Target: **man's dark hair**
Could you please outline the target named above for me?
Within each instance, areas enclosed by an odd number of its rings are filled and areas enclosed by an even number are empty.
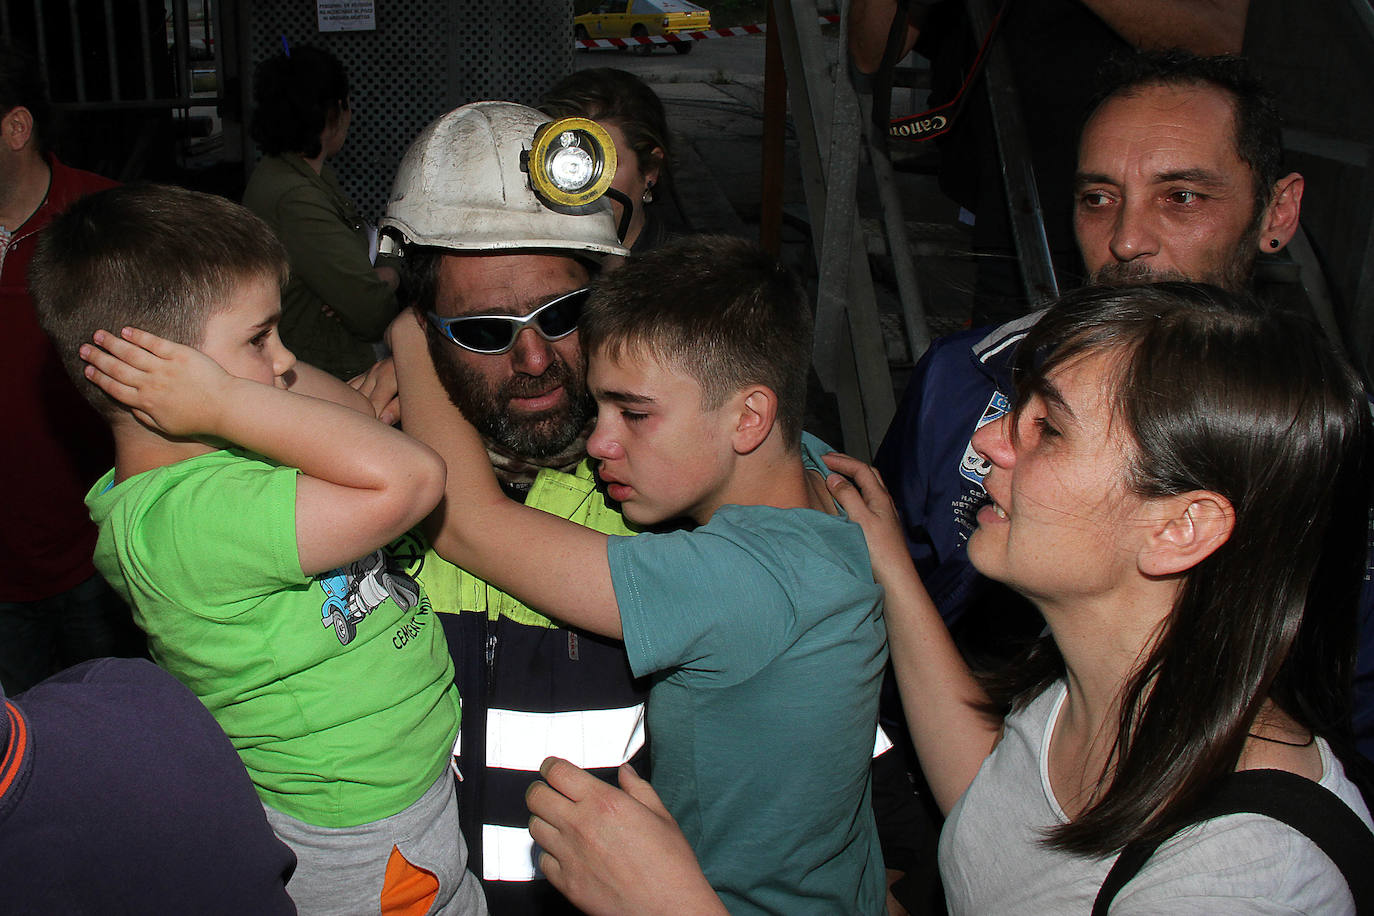
[[[349,85],[346,71],[337,58],[327,51],[308,45],[293,47],[289,56],[277,55],[262,62],[256,70],[253,83],[254,111],[251,128],[252,136],[266,155],[277,155],[292,151],[310,159],[321,152],[321,132],[349,107]]]
[[[0,117],[20,106],[30,111],[34,124],[33,130],[37,148],[40,153],[46,152],[45,145],[51,125],[51,115],[47,89],[42,79],[37,60],[33,54],[7,40],[0,42]]]
[[[813,318],[807,295],[795,275],[754,243],[730,236],[685,236],[633,259],[597,282],[580,323],[581,344],[589,355],[617,356],[627,352],[647,355],[695,379],[702,389],[704,410],[718,408],[730,396],[753,384],[766,385],[778,398],[777,419],[789,448],[799,449],[812,347]]]
[[[41,233],[30,268],[30,287],[41,325],[53,341],[69,376],[91,403],[108,416],[117,406],[84,378],[84,364],[77,351],[100,328],[116,334],[128,325],[188,346],[200,346],[207,320],[233,304],[232,296],[242,283],[261,277],[284,284],[288,272],[285,251],[268,226],[247,209],[224,198],[166,185],[123,185],[80,198]]]
[[[1182,50],[1173,49],[1164,51],[1139,51],[1115,56],[1104,66],[1100,88],[1092,109],[1094,113],[1107,101],[1113,98],[1134,95],[1151,86],[1188,87],[1212,87],[1225,93],[1232,101],[1234,117],[1234,141],[1238,155],[1250,168],[1253,175],[1256,219],[1268,205],[1275,185],[1281,176],[1282,158],[1281,120],[1274,100],[1243,57],[1231,55],[1202,57]]]
[[[400,295],[405,304],[412,306],[422,314],[436,309],[437,286],[439,266],[447,250],[431,246],[407,245],[401,258],[396,261],[400,278]]]

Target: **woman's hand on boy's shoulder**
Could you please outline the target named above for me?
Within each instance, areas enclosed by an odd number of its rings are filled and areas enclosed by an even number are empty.
[[[886,572],[904,571],[912,565],[896,508],[877,470],[870,465],[839,452],[830,452],[821,457],[834,473],[827,477],[826,484],[830,492],[852,520],[859,524],[864,532],[876,578],[881,582]]]
[[[87,365],[85,376],[108,395],[131,409],[134,416],[150,428],[171,436],[189,436],[214,433],[226,390],[234,379],[212,359],[194,348],[172,342],[137,328],[125,327],[118,336],[102,329],[95,332],[92,344],[84,344],[78,352]]]

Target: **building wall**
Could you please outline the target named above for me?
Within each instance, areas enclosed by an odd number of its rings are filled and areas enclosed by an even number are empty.
[[[283,36],[293,45],[309,42],[334,53],[348,70],[355,104],[348,142],[333,163],[346,190],[366,217],[375,220],[382,215],[393,174],[411,140],[436,116],[472,100],[501,99],[533,104],[549,86],[572,70],[572,0],[377,0],[375,32],[318,32],[314,0],[243,0],[248,9],[250,67],[281,50]]]

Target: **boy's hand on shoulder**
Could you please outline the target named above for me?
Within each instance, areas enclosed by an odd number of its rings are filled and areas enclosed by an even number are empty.
[[[832,451],[822,457],[828,467],[835,473],[826,478],[827,488],[852,520],[859,524],[864,533],[876,579],[882,582],[886,574],[909,570],[912,564],[895,506],[878,472],[871,466],[850,456]]]
[[[366,372],[349,379],[347,384],[368,399],[378,419],[388,425],[394,425],[401,420],[401,408],[394,359],[389,356],[377,362]]]
[[[93,336],[94,344],[82,345],[79,355],[88,363],[85,376],[109,396],[129,407],[136,418],[154,430],[173,436],[187,436],[214,433],[223,393],[233,381],[232,377],[212,359],[194,348],[172,342],[136,328],[125,327],[119,336],[100,329]]]

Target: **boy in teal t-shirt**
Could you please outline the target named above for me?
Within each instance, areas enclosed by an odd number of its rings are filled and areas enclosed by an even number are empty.
[[[795,278],[754,246],[736,239],[697,237],[656,249],[602,279],[590,300],[579,327],[599,416],[587,445],[607,494],[640,527],[684,519],[693,529],[609,538],[504,498],[474,430],[454,414],[429,360],[424,327],[405,314],[390,329],[408,431],[452,457],[445,500],[431,519],[435,548],[443,557],[564,622],[624,640],[635,675],[654,675],[647,711],[655,787],[686,834],[712,886],[730,913],[882,913],[886,884],[868,795],[879,685],[886,654],[880,590],[874,582],[862,531],[840,514],[824,483],[823,445],[801,433],[811,345],[811,310]],[[457,346],[472,338],[463,322],[481,322],[488,341],[506,321],[510,347],[542,328],[498,315],[451,318],[429,315],[431,331]],[[559,886],[583,906],[604,903]],[[534,821],[530,833],[543,845],[547,826]]]
[[[404,904],[441,913],[485,913],[480,887],[466,869],[449,760],[460,714],[449,655],[422,591],[382,547],[422,518],[442,495],[444,465],[429,448],[376,420],[366,400],[339,381],[296,361],[277,336],[286,256],[268,228],[246,210],[221,198],[150,184],[113,189],[82,199],[47,229],[32,264],[33,291],[40,318],[78,385],[111,425],[117,462],[86,498],[100,530],[95,565],[131,605],[156,660],[196,693],[229,735],[255,783],[269,822],[299,858],[288,891],[302,913],[373,912]]]

